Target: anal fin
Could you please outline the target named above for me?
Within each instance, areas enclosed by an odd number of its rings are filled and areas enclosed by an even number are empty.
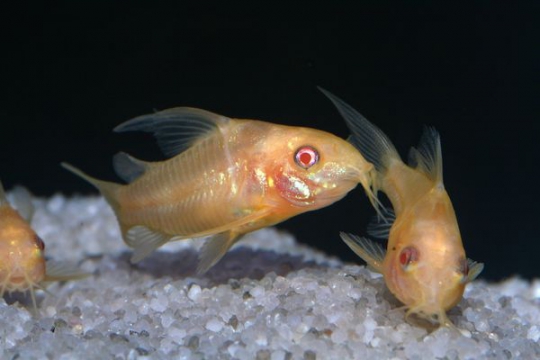
[[[125,235],[125,240],[128,245],[134,249],[133,254],[130,262],[135,263],[140,261],[149,255],[158,248],[171,240],[171,236],[152,230],[144,226],[134,226],[127,231]]]
[[[384,248],[379,244],[367,238],[341,232],[340,235],[343,241],[361,258],[365,261],[370,268],[377,272],[382,273],[382,265],[386,252]]]
[[[206,240],[199,255],[199,263],[197,269],[197,274],[203,274],[207,271],[221,259],[234,243],[238,240],[239,236],[230,231],[226,231],[212,236]]]

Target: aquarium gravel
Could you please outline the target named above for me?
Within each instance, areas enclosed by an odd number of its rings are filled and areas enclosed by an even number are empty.
[[[468,286],[463,300],[448,315],[461,332],[444,327],[431,333],[404,321],[404,311],[386,288],[382,277],[361,266],[344,263],[299,243],[289,234],[269,228],[248,235],[205,275],[196,276],[197,253],[202,241],[186,241],[169,244],[135,266],[129,263],[130,251],[121,240],[115,217],[101,197],[66,197],[58,195],[48,199],[35,199],[36,212],[32,225],[45,242],[48,257],[77,264],[92,275],[86,279],[50,285],[47,293],[39,291],[38,313],[34,315],[28,298],[15,295],[0,301],[0,358],[9,359],[378,359],[540,359],[540,280],[528,282],[515,277],[494,285],[478,280]],[[330,241],[341,242],[337,233]]]

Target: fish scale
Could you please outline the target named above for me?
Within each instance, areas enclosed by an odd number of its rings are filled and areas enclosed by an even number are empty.
[[[151,202],[157,204],[149,206],[148,200],[141,196],[140,209],[132,208],[124,216],[125,222],[129,224],[138,224],[142,221],[152,228],[161,229],[167,233],[179,236],[188,236],[221,226],[236,219],[234,209],[214,205],[227,200],[230,196],[232,184],[236,181],[229,171],[231,165],[219,160],[218,153],[223,152],[223,139],[220,133],[199,143],[169,162],[161,162],[153,164],[153,176],[143,177],[133,183],[133,187],[120,190],[127,192],[120,196],[131,197],[136,193],[140,193],[143,188],[152,196]],[[219,181],[219,173],[225,173],[225,179]],[[233,175],[239,173],[233,170]],[[208,172],[209,167],[214,171]],[[168,206],[175,203],[174,207]],[[212,197],[211,191],[215,192]]]

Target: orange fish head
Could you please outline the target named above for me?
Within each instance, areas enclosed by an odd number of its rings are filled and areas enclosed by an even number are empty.
[[[468,263],[459,237],[452,239],[449,234],[443,231],[436,231],[438,227],[433,227],[433,232],[426,229],[420,232],[416,231],[408,234],[404,232],[400,236],[409,236],[416,241],[409,241],[397,242],[389,247],[389,251],[383,265],[386,283],[393,294],[408,307],[407,318],[416,318],[435,326],[452,326],[446,315],[446,311],[453,307],[461,300],[468,277]]]
[[[0,249],[1,258],[0,265],[0,294],[6,291],[25,291],[33,288],[42,281],[45,275],[44,243],[33,231],[32,234],[28,234],[23,238],[20,237],[1,242]]]
[[[373,165],[367,162],[359,152],[350,144],[346,141],[329,133],[309,128],[291,128],[270,143],[276,145],[271,156],[275,159],[273,169],[270,173],[280,196],[295,206],[306,207],[312,210],[327,206],[341,199],[360,182],[365,188],[369,189]]]

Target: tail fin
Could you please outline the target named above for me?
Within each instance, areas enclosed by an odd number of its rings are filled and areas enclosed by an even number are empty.
[[[379,173],[384,174],[388,168],[392,160],[397,160],[401,161],[399,154],[390,140],[380,129],[370,122],[364,117],[349,105],[339,98],[331,93],[319,87],[319,90],[331,100],[343,117],[348,127],[352,133],[349,140],[361,153],[367,161],[372,162]]]
[[[63,162],[61,164],[62,167],[85,180],[97,188],[107,201],[112,208],[114,212],[118,215],[118,211],[120,206],[116,198],[116,192],[122,185],[115,183],[96,179],[86,174],[77,168],[67,163]]]

